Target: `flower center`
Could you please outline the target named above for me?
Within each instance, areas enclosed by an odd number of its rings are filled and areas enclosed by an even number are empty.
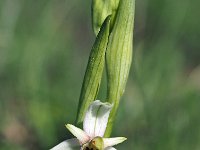
[[[83,150],[103,150],[104,146],[103,139],[100,137],[95,137],[95,138],[90,141],[90,142],[85,144],[84,146],[83,144]]]
[[[91,148],[87,147],[83,150],[98,150],[100,149]]]

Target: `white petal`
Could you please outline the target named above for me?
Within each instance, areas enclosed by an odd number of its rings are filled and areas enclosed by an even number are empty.
[[[112,105],[108,103],[103,103],[98,100],[95,100],[90,106],[87,112],[86,113],[83,124],[83,128],[86,133],[92,138],[96,137],[97,136],[103,137],[107,124],[109,115],[112,108]]]
[[[73,138],[75,139],[70,139],[62,142],[56,146],[49,150],[80,150],[80,144],[78,140],[79,139]]]
[[[75,127],[74,125],[68,124],[67,123],[66,128],[81,142],[81,144],[87,143],[90,139],[90,138],[84,131],[79,128]]]
[[[113,138],[103,138],[104,144],[105,149],[107,147],[113,146],[118,144],[121,143],[127,139],[124,137],[117,137]]]
[[[113,147],[108,147],[103,150],[118,150]]]

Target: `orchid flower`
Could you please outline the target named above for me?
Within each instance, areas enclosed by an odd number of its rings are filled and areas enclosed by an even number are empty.
[[[76,137],[62,142],[56,146],[51,149],[52,150],[117,150],[111,146],[121,143],[127,139],[125,137],[105,138],[103,137],[105,132],[108,120],[109,115],[112,108],[112,105],[108,103],[103,103],[98,100],[95,100],[89,107],[89,108],[86,113],[83,123],[83,130],[74,126],[75,125],[67,124],[66,126],[69,131]]]

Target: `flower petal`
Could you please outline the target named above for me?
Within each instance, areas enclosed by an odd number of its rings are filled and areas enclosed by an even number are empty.
[[[112,106],[110,103],[103,103],[98,100],[95,100],[90,106],[87,112],[86,113],[83,124],[83,128],[86,133],[92,138],[96,137],[97,136],[103,137],[104,135],[105,130],[107,125],[108,119]]]
[[[90,138],[84,131],[79,128],[75,127],[74,125],[68,124],[67,123],[66,128],[81,142],[81,144],[87,143],[90,139]]]
[[[103,150],[118,150],[113,147],[108,147]]]
[[[116,137],[114,138],[103,138],[104,144],[104,146],[105,148],[116,145],[120,143],[121,143],[127,139],[128,138],[122,137]]]
[[[80,144],[78,140],[79,139],[74,138],[72,139],[70,139],[62,142],[56,146],[49,150],[80,150]]]

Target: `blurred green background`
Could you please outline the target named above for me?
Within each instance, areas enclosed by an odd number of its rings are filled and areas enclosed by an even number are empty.
[[[90,50],[95,38],[91,25],[91,14],[90,9],[91,1],[65,0],[0,0],[0,150],[39,150],[48,149],[54,146],[60,142],[73,136],[64,128],[65,123],[74,123],[82,81]],[[200,144],[200,52],[200,26],[199,12],[200,1],[194,0],[136,0],[136,12],[134,36],[134,58],[125,94],[121,102],[114,128],[113,136],[126,136],[129,140],[115,148],[122,149],[141,150],[200,150]],[[99,98],[104,99],[105,95],[105,78]]]

